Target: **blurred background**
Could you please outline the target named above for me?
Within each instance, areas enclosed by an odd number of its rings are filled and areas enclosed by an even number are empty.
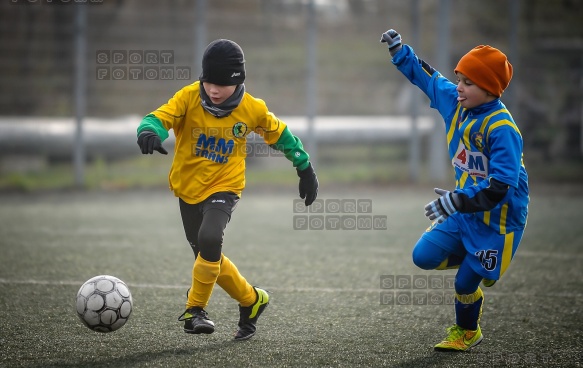
[[[445,146],[443,122],[429,106],[428,100],[392,66],[386,45],[379,43],[382,32],[394,27],[421,57],[451,80],[458,59],[477,44],[488,44],[505,51],[514,67],[514,78],[502,98],[515,118],[524,138],[524,159],[532,182],[583,184],[583,0],[204,0],[111,0],[93,1],[3,0],[0,5],[0,190],[32,190],[60,188],[104,188],[165,187],[171,156],[142,156],[136,144],[135,130],[141,118],[167,101],[176,91],[198,79],[203,49],[215,38],[229,38],[240,44],[245,52],[247,76],[246,88],[253,96],[264,99],[271,111],[284,120],[309,149],[322,184],[368,185],[446,183],[453,184]],[[290,163],[275,152],[261,150],[249,152],[248,184],[298,184]],[[163,144],[171,148],[171,139]]]

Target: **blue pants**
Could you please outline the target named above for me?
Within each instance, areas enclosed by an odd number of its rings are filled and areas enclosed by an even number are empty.
[[[413,261],[418,267],[428,270],[436,268],[447,259],[453,265],[459,265],[459,270],[456,276],[456,293],[463,294],[475,292],[482,278],[498,280],[508,267],[517,249],[523,234],[523,230],[505,234],[500,234],[486,225],[478,218],[470,214],[455,213],[440,224],[434,223],[420,238],[413,251]]]
[[[500,234],[489,227],[472,215],[455,213],[440,224],[433,223],[418,241],[413,250],[413,261],[418,267],[428,270],[436,269],[459,268],[457,272],[454,285],[456,294],[455,306],[456,316],[456,324],[465,329],[474,330],[478,328],[484,300],[482,291],[478,287],[483,278],[498,280],[507,268],[517,248],[524,231],[518,231],[506,234]]]
[[[455,254],[443,249],[425,237],[421,237],[417,243],[413,251],[413,260],[414,264],[423,269],[428,270],[436,269],[446,259],[450,258],[450,266],[459,265],[455,280],[455,291],[459,294],[470,294],[476,291],[483,277],[475,272],[466,260],[465,254]]]

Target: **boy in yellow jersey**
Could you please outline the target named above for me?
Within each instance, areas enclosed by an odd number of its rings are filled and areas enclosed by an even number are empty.
[[[194,252],[195,260],[192,271],[192,280],[185,311],[178,319],[184,322],[184,332],[196,334],[214,332],[215,327],[205,311],[215,283],[221,287],[239,303],[240,318],[234,340],[246,340],[255,334],[257,320],[270,301],[266,291],[249,284],[236,267],[222,252],[224,230],[237,204],[245,185],[245,165],[247,136],[253,132],[261,135],[267,144],[283,153],[293,164],[299,177],[299,194],[307,207],[316,199],[318,188],[317,177],[300,140],[290,132],[286,125],[268,110],[264,101],[255,98],[245,91],[245,62],[243,52],[239,45],[230,40],[218,39],[208,45],[203,55],[202,72],[198,81],[181,89],[166,103],[145,117],[137,129],[138,143],[143,154],[152,154],[154,150],[167,155],[161,143],[169,136],[168,131],[172,128],[176,137],[173,162],[169,175],[170,188],[178,199],[185,234]]]
[[[455,279],[455,324],[449,328],[447,337],[433,348],[438,351],[465,351],[479,344],[484,339],[479,325],[485,296],[479,283],[490,288],[506,271],[521,241],[527,221],[529,197],[528,176],[523,161],[523,140],[519,129],[512,116],[500,99],[511,80],[513,69],[505,54],[490,45],[478,45],[460,59],[454,71],[457,81],[453,83],[415,54],[410,46],[402,43],[400,34],[391,29],[381,35],[381,42],[387,42],[392,62],[403,75],[422,90],[430,99],[431,107],[438,110],[445,122],[448,152],[452,163],[456,186],[452,191],[436,188],[435,191],[439,197],[425,206],[425,215],[434,222],[422,235],[413,249],[413,262],[422,269],[458,269]]]

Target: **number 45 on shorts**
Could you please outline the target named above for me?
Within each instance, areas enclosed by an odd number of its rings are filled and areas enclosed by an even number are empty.
[[[498,250],[493,250],[489,249],[491,250],[481,250],[475,253],[476,256],[479,257],[480,262],[484,268],[488,271],[491,271],[495,269],[498,262]]]

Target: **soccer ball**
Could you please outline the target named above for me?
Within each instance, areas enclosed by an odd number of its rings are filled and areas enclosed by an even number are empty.
[[[125,324],[130,316],[133,304],[131,294],[126,284],[121,280],[115,277],[107,275],[100,275],[92,278],[85,282],[78,291],[76,299],[76,311],[78,316],[85,326],[95,331],[107,333],[117,330]]]

